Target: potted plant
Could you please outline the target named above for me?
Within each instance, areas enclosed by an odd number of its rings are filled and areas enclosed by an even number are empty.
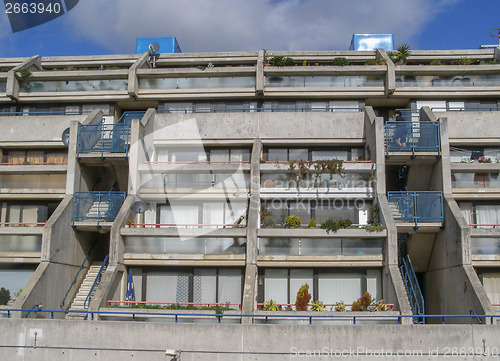
[[[130,228],[133,223],[134,222],[130,219],[127,219],[125,223],[125,228]]]
[[[301,225],[301,218],[295,215],[289,215],[285,220],[285,227],[288,228],[299,228]]]
[[[309,302],[311,298],[311,294],[309,292],[309,287],[307,283],[303,285],[302,285],[297,293],[297,295],[295,305],[297,311],[307,311],[307,309]]]

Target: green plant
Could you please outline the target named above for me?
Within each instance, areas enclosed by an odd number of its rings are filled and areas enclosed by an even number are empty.
[[[343,57],[337,57],[333,59],[333,65],[338,66],[345,66],[349,65],[349,62],[347,58]]]
[[[430,62],[430,65],[443,65],[443,61],[442,63],[441,59],[437,58],[439,59],[435,59]]]
[[[269,64],[275,66],[291,66],[295,63],[293,59],[289,57],[279,56],[275,56],[270,59],[269,60]]]
[[[365,65],[377,65],[380,63],[377,60],[373,59],[368,59],[365,63]]]
[[[5,305],[9,302],[11,297],[10,296],[10,291],[3,287],[0,290],[0,305]]]
[[[335,304],[335,311],[340,312],[344,312],[346,308],[346,307],[343,301],[341,301]]]
[[[352,221],[348,219],[338,220],[339,221],[329,219],[329,220],[324,221],[321,226],[322,229],[325,229],[328,234],[331,232],[335,232],[342,228],[344,229],[349,227],[352,225]]]
[[[370,224],[374,224],[379,222],[379,209],[378,204],[373,204],[369,209],[369,222]]]
[[[263,228],[274,228],[276,224],[274,219],[272,216],[272,211],[267,211],[267,210],[263,208],[259,213],[260,213],[261,219],[261,224]]]
[[[17,299],[21,294],[23,290],[23,288],[20,288],[18,291],[14,292],[13,296]]]
[[[380,232],[386,229],[386,227],[382,225],[378,222],[375,222],[368,225],[369,226],[363,227],[369,232]]]
[[[316,228],[317,224],[315,220],[313,219],[315,218],[311,218],[311,219],[308,225],[308,228]]]
[[[382,299],[375,303],[373,303],[374,309],[376,311],[386,311],[388,310],[388,306],[385,304],[383,299]]]
[[[295,215],[289,215],[285,220],[285,224],[286,228],[297,228],[301,226],[301,218]]]
[[[339,225],[338,221],[332,220],[331,219],[324,221],[321,225],[320,229],[325,229],[328,234],[331,232],[335,232],[340,229],[340,225]]]
[[[280,308],[276,303],[274,300],[271,299],[265,302],[264,302],[263,306],[263,310],[268,311],[279,311],[280,309]]]
[[[352,311],[368,311],[370,304],[371,306],[373,301],[372,297],[368,291],[367,291],[357,300],[353,302],[352,307]]]
[[[457,64],[460,65],[468,65],[472,64],[472,59],[469,57],[462,57],[458,59]]]
[[[308,304],[311,298],[311,294],[309,292],[309,287],[307,283],[303,285],[302,285],[297,293],[295,305],[297,311],[307,311]]]
[[[15,73],[19,76],[22,81],[26,81],[31,75],[32,73],[28,70],[23,68],[19,68],[15,70]]]
[[[312,302],[312,306],[311,311],[320,312],[326,312],[327,310],[325,306],[324,306],[322,301],[317,300],[316,302]]]

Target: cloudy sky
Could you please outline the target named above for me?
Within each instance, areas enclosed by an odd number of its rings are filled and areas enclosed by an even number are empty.
[[[77,6],[65,15],[46,24],[13,34],[4,10],[0,15],[0,57],[30,56],[108,54],[134,53],[136,37],[163,36],[176,36],[183,52],[229,51],[266,49],[271,50],[347,50],[353,33],[393,33],[396,45],[407,43],[413,49],[472,49],[484,44],[497,44],[499,39],[488,36],[491,28],[499,28],[500,0],[276,0],[80,0]]]

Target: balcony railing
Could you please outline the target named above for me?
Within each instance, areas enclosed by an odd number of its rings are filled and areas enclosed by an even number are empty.
[[[76,192],[74,196],[73,222],[84,221],[97,221],[97,226],[99,226],[99,222],[113,222],[115,219],[126,197],[125,192],[113,192]]]
[[[131,122],[133,119],[137,119],[141,120],[145,114],[147,112],[143,111],[126,111],[128,112],[124,112],[118,121],[117,124],[127,124],[130,128]]]
[[[419,223],[443,223],[443,199],[442,192],[423,191],[421,192],[388,192],[388,200],[393,213],[394,218],[396,222],[411,223],[415,223],[415,227],[417,227]]]
[[[424,121],[420,122],[406,121],[389,121],[385,123],[386,135],[386,156],[388,156],[390,151],[412,152],[413,157],[417,151],[424,152],[437,152],[440,156],[440,139],[439,122]]]
[[[104,152],[115,153],[124,153],[128,156],[130,129],[130,124],[123,123],[115,124],[110,124],[98,123],[100,124],[83,125],[79,124],[78,137],[77,156],[86,153],[100,153],[102,158]]]

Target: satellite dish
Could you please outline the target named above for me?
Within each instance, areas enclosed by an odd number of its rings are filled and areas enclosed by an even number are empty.
[[[64,130],[62,134],[62,141],[65,146],[68,147],[70,138],[70,128],[68,128]]]
[[[156,42],[152,42],[154,43],[149,44],[148,49],[150,54],[154,55],[155,54],[159,51],[160,45]]]
[[[137,201],[132,204],[131,209],[136,213],[143,213],[146,211],[147,207],[146,203],[143,201]]]

